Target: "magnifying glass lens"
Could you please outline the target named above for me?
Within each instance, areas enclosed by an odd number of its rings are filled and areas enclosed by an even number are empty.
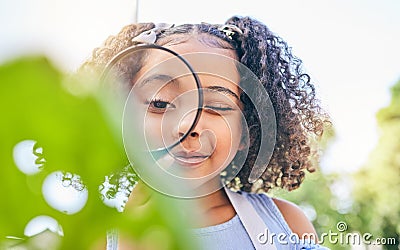
[[[202,92],[199,79],[190,65],[183,57],[168,49],[155,45],[143,45],[127,49],[119,54],[110,62],[104,75],[105,81],[110,83],[118,89],[127,94],[123,122],[124,143],[128,152],[132,148],[134,152],[140,147],[143,151],[150,152],[156,160],[183,141],[195,126],[200,116],[202,101]]]

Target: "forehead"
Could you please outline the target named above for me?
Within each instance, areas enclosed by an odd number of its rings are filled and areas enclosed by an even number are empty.
[[[185,59],[200,78],[206,80],[202,85],[208,85],[208,83],[212,78],[221,80],[232,83],[234,85],[239,85],[240,77],[237,67],[236,55],[234,50],[212,47],[204,44],[195,39],[189,39],[181,43],[163,46],[177,53]],[[156,74],[169,75],[173,78],[191,74],[189,67],[181,60],[170,53],[159,50],[153,49],[148,52],[138,76],[139,78],[148,75]]]

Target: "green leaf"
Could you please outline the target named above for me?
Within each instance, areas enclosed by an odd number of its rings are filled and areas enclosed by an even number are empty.
[[[24,228],[31,219],[40,215],[46,215],[56,219],[63,229],[64,235],[61,239],[60,249],[87,249],[100,245],[103,249],[107,230],[118,227],[121,232],[139,244],[159,246],[152,239],[157,236],[165,240],[164,249],[185,249],[192,248],[193,244],[184,229],[187,225],[177,212],[180,208],[176,200],[157,194],[152,195],[154,201],[141,213],[136,214],[128,211],[120,213],[114,208],[106,206],[101,199],[99,188],[107,176],[122,177],[127,174],[125,166],[129,163],[126,158],[121,138],[118,117],[122,112],[114,108],[119,105],[110,103],[105,94],[94,90],[82,84],[82,79],[67,78],[61,73],[44,57],[30,57],[10,62],[0,67],[0,113],[1,117],[0,128],[0,166],[1,172],[0,195],[3,199],[0,208],[0,247],[6,236],[20,237],[26,240],[7,240],[19,244],[31,244],[32,240],[24,235]],[[55,209],[47,203],[42,191],[43,182],[50,174],[58,171],[64,173],[65,182],[78,189],[85,187],[88,192],[87,202],[81,211],[73,214],[67,214]],[[34,155],[41,170],[35,174],[25,174],[18,169],[13,154],[16,144],[27,140],[37,142],[28,154]],[[138,179],[132,177],[130,183],[131,189]],[[115,185],[119,179],[108,178]],[[70,182],[70,177],[79,178]],[[115,195],[116,189],[108,195]],[[22,159],[30,158],[23,154]],[[149,190],[145,192],[154,193]]]

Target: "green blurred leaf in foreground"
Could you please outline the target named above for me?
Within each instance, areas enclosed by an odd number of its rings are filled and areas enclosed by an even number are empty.
[[[123,168],[128,165],[117,127],[110,119],[110,110],[106,111],[103,107],[110,106],[95,94],[75,95],[65,88],[65,77],[44,58],[35,57],[17,60],[0,66],[0,107],[1,111],[0,134],[0,167],[1,171],[0,190],[1,203],[0,210],[0,248],[4,242],[19,242],[19,240],[11,239],[6,240],[7,236],[22,238],[21,242],[29,242],[29,238],[24,235],[24,228],[32,218],[43,215],[52,217],[61,225],[63,232],[60,249],[94,249],[98,246],[103,249],[107,230],[118,227],[121,233],[136,242],[137,246],[145,246],[151,249],[184,249],[193,248],[185,230],[183,220],[177,212],[183,208],[175,201],[147,189],[141,192],[151,193],[153,201],[144,211],[118,213],[116,209],[105,205],[100,197],[99,187],[104,188],[105,180],[109,185],[119,181],[114,176],[124,177]],[[43,184],[48,176],[63,173],[63,184],[72,185],[76,190],[87,190],[87,200],[80,211],[64,212],[53,208],[46,201],[42,192]],[[17,168],[16,157],[18,145],[29,145],[32,149],[35,171],[24,173]],[[131,171],[130,184],[137,181],[136,175]],[[118,190],[109,191],[103,195],[114,195]],[[70,198],[66,196],[60,199],[64,201]]]

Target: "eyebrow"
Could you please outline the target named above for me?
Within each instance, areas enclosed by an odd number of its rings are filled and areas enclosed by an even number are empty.
[[[161,80],[167,82],[171,82],[173,83],[177,81],[172,77],[168,75],[162,74],[154,74],[142,80],[138,83],[138,87],[141,87],[149,82],[153,81],[154,80]],[[231,90],[225,87],[219,86],[210,86],[205,88],[206,89],[217,92],[223,93],[234,97],[238,100],[240,100],[239,96]]]
[[[167,82],[165,83],[171,82],[175,82],[174,78],[171,77],[171,76],[163,74],[154,74],[146,78],[141,80],[137,83],[139,85],[136,87],[141,87],[146,84],[154,80],[161,80]]]
[[[207,87],[205,88],[213,91],[220,92],[226,94],[227,94],[234,97],[239,100],[240,100],[239,96],[235,93],[229,89],[221,86],[209,86],[211,87]]]

